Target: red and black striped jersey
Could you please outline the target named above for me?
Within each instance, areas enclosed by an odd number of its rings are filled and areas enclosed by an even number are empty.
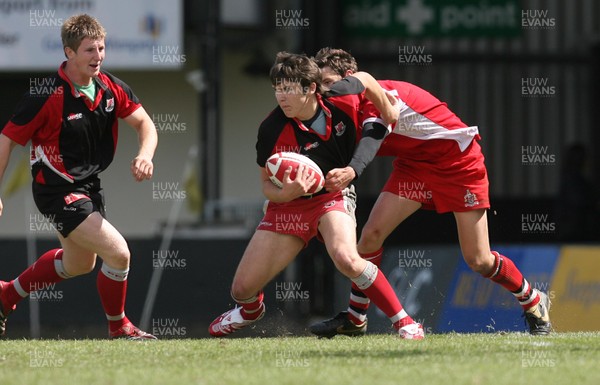
[[[128,85],[103,69],[95,79],[97,92],[93,102],[83,95],[79,93],[63,71],[66,61],[59,68],[57,73],[37,82],[21,100],[9,122],[3,128],[2,133],[23,147],[31,140],[31,163],[32,175],[36,183],[48,185],[59,185],[77,182],[96,175],[107,168],[113,160],[118,138],[118,118],[124,118],[132,114],[141,104]]]
[[[356,146],[357,136],[357,129],[360,122],[359,115],[359,107],[364,97],[364,87],[360,81],[352,76],[335,83],[330,90],[323,95],[316,95],[319,105],[326,117],[326,131],[324,135],[319,134],[311,128],[307,127],[298,119],[286,117],[283,111],[278,105],[261,124],[259,128],[256,146],[257,154],[257,164],[263,168],[268,158],[275,153],[285,151],[299,153],[307,156],[318,164],[325,176],[331,169],[345,167],[350,163]]]

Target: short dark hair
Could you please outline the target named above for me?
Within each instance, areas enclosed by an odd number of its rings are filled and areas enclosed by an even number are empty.
[[[74,15],[65,20],[61,28],[61,36],[63,48],[69,47],[76,52],[83,39],[88,38],[95,40],[100,40],[105,38],[106,32],[104,28],[97,19],[87,14],[81,14],[77,15]]]
[[[344,50],[335,48],[325,47],[318,51],[314,59],[319,67],[320,68],[327,66],[331,68],[334,72],[343,77],[346,75],[346,71],[350,70],[354,73],[358,72],[358,67],[356,59],[351,54]]]
[[[317,87],[317,92],[321,92],[321,72],[319,67],[314,60],[303,54],[295,54],[282,51],[277,53],[275,61],[270,71],[270,78],[273,86],[288,82],[299,82],[304,90],[308,89],[312,83],[316,83]]]

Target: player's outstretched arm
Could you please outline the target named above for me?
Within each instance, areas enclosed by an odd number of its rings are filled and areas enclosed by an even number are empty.
[[[394,97],[389,97],[385,90],[382,88],[373,76],[366,72],[361,71],[350,75],[357,78],[362,83],[366,90],[365,95],[380,112],[382,117],[386,124],[393,124],[399,119],[399,104]]]
[[[362,131],[362,136],[356,148],[349,166],[330,170],[326,177],[325,188],[329,191],[340,191],[347,187],[353,180],[359,177],[367,166],[374,158],[388,132],[387,128],[380,124],[372,122],[368,122],[364,124]]]
[[[2,182],[5,171],[7,167],[12,149],[18,144],[3,134],[0,133],[0,187]],[[2,215],[3,205],[0,197],[0,216]]]
[[[154,123],[142,106],[124,119],[126,123],[135,129],[138,135],[139,148],[137,156],[132,160],[131,167],[132,174],[137,181],[151,179],[153,172],[153,165],[152,161],[158,142],[158,137]]]

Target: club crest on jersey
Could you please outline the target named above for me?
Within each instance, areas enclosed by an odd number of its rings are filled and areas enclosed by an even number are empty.
[[[105,111],[108,112],[112,112],[114,109],[114,98],[109,98],[111,99],[107,99],[106,102]]]
[[[479,205],[479,201],[477,200],[477,196],[468,189],[467,189],[464,197],[465,207],[473,207],[477,205]]]
[[[336,132],[336,136],[339,136],[343,135],[346,129],[346,125],[341,121],[334,126]]]
[[[304,145],[304,150],[307,151],[318,147],[319,146],[319,142],[315,142],[311,143],[308,143]]]

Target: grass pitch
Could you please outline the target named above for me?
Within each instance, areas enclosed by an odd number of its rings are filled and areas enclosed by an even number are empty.
[[[141,342],[98,340],[0,340],[0,380],[2,385],[96,384],[111,385],[192,384],[196,385],[257,384],[345,385],[430,384],[600,384],[600,332],[590,333],[558,333],[545,337],[534,337],[520,333],[496,334],[450,334],[428,335],[424,341],[404,341],[393,335],[370,335],[358,338],[337,337],[331,340],[306,337],[204,339],[179,339]]]

